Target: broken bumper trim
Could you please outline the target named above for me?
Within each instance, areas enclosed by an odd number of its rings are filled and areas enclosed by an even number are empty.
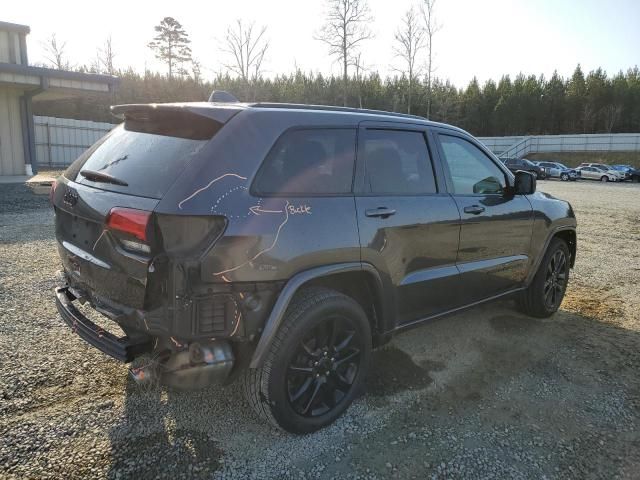
[[[67,286],[55,288],[56,305],[59,312],[63,319],[72,329],[76,333],[84,340],[104,353],[122,362],[128,363],[141,354],[151,351],[152,344],[150,339],[144,339],[136,341],[127,336],[122,337],[118,337],[106,331],[94,323],[81,313],[72,303],[76,298]]]

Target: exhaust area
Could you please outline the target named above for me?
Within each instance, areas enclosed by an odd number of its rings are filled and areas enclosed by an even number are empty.
[[[168,386],[179,389],[193,389],[202,388],[214,383],[222,383],[228,376],[234,364],[234,354],[228,341],[214,341],[210,343],[202,344],[197,342],[191,343],[187,349],[172,353],[161,362],[153,362],[138,368],[130,368],[130,373],[135,382],[141,386],[154,384],[159,382]]]

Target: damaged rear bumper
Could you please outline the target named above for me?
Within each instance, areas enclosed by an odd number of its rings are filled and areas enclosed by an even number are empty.
[[[67,286],[55,288],[56,298],[56,306],[63,320],[84,340],[104,353],[120,361],[128,363],[138,356],[152,350],[151,337],[133,339],[128,336],[118,337],[106,331],[82,314],[72,303],[77,299]]]
[[[159,361],[150,363],[145,367],[132,369],[133,378],[139,382],[159,378],[163,384],[182,389],[201,388],[213,383],[223,383],[229,375],[234,365],[235,359],[229,342],[211,339],[207,342],[193,342],[189,344],[179,344],[179,349],[163,349],[155,354]],[[147,335],[134,338],[127,335],[120,337],[106,331],[83,314],[72,303],[78,299],[68,286],[55,288],[57,309],[65,322],[84,340],[104,353],[122,362],[129,363],[139,356],[153,351],[152,337]]]

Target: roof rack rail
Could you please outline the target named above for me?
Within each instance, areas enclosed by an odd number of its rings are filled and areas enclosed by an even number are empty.
[[[397,117],[408,118],[426,121],[428,120],[423,117],[415,115],[378,110],[326,105],[313,105],[289,103],[279,103],[259,102],[249,104],[250,107],[261,108],[276,108],[289,109],[312,110],[358,113],[379,115]]]

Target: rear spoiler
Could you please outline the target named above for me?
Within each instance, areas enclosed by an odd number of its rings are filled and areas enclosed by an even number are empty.
[[[125,121],[124,126],[126,130],[200,140],[210,139],[222,126],[245,107],[237,104],[223,105],[201,102],[203,103],[149,104],[130,104],[111,106],[111,114]]]
[[[167,113],[190,114],[210,118],[220,123],[225,123],[236,114],[246,107],[241,104],[217,104],[213,105],[207,102],[194,102],[192,103],[172,103],[150,104],[127,104],[111,106],[111,113],[120,119],[135,118],[142,120],[145,116],[149,117],[155,114]]]

